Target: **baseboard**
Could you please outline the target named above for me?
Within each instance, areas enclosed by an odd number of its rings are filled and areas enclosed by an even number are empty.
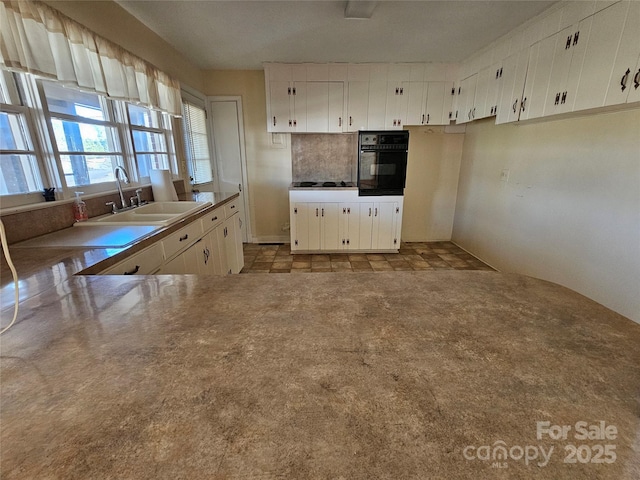
[[[264,244],[277,243],[290,243],[290,235],[273,235],[271,236],[253,236],[252,243]]]
[[[492,268],[498,272],[500,272],[500,270],[496,267],[485,260],[479,257],[458,244],[454,241],[450,240],[453,244],[457,246],[480,261]]]

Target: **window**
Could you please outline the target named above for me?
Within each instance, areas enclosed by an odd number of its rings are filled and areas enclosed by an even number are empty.
[[[115,181],[113,172],[116,166],[124,165],[123,152],[118,135],[117,125],[113,119],[112,103],[98,95],[68,88],[51,82],[42,82],[44,97],[49,115],[51,134],[65,186],[76,187]]]
[[[114,170],[118,166],[125,167],[133,184],[149,183],[149,169],[169,169],[174,175],[178,175],[178,165],[173,136],[171,116],[139,105],[129,104],[47,80],[38,80],[34,76],[0,70],[0,194],[2,207],[11,207],[44,201],[43,188],[55,187],[58,200],[72,198],[74,191],[81,190],[88,194],[115,190]]]
[[[7,195],[26,194],[40,191],[42,187],[42,182],[30,125],[29,111],[23,104],[15,75],[5,71],[0,71],[0,195]]]
[[[141,106],[128,104],[129,123],[138,172],[140,177],[150,177],[150,169],[169,169],[175,172],[177,168],[171,131],[170,118],[165,114]]]
[[[209,154],[206,113],[204,107],[196,104],[189,100],[183,98],[184,139],[187,159],[187,163],[192,185],[208,183],[213,181],[211,158]]]

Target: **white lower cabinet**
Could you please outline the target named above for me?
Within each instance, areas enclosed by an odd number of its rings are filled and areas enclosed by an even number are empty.
[[[100,273],[103,274],[186,274],[217,275],[236,274],[240,272],[244,265],[242,238],[242,221],[240,217],[237,202],[229,202],[159,241],[149,247]]]
[[[101,272],[101,274],[108,275],[144,275],[156,273],[161,267],[163,259],[162,248],[159,242],[129,257],[115,265]]]
[[[293,253],[327,251],[337,252],[342,251],[392,252],[399,250],[402,219],[403,196],[371,196],[359,197],[357,190],[341,191],[307,191],[290,190],[291,228],[291,249]]]

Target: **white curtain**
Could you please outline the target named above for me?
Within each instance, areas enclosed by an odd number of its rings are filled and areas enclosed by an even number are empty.
[[[150,108],[158,109],[177,116],[181,115],[181,98],[179,82],[145,61],[97,34],[45,4],[30,0],[0,0],[0,67],[52,79],[113,98],[141,104]]]

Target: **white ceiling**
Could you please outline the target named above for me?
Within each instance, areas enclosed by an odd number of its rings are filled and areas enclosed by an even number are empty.
[[[345,1],[285,1],[157,0],[153,1],[131,0],[117,0],[119,4],[182,53],[193,63],[203,69],[262,69],[262,62],[381,62],[459,62],[550,6],[556,1],[522,0],[500,1],[496,0],[448,1],[426,0],[402,1],[378,1],[370,20],[344,19]]]

